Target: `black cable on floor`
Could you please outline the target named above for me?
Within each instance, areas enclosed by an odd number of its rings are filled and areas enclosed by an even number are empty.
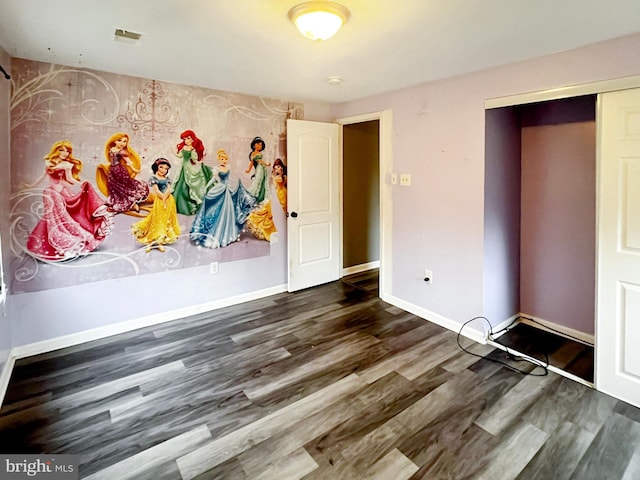
[[[463,323],[457,335],[457,343],[460,349],[469,354],[492,362],[500,364],[513,371],[524,375],[539,376],[546,376],[548,373],[549,362],[548,358],[548,354],[545,353],[545,363],[532,357],[523,357],[509,351],[508,347],[493,338],[493,327],[487,318],[483,316],[477,316]],[[464,327],[476,320],[484,320],[489,326],[489,337],[495,342],[500,344],[511,359],[515,361],[526,361],[534,365],[543,369],[543,373],[535,373],[519,369],[507,363],[500,360],[486,357],[472,352],[463,347],[460,341]],[[513,325],[514,321],[509,325]]]

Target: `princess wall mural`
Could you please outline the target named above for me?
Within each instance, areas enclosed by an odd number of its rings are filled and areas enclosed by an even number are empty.
[[[286,225],[286,119],[302,117],[302,105],[288,102],[36,62],[14,59],[12,80],[11,117],[12,190],[10,287],[14,293],[37,291],[126,276],[146,274],[268,255],[274,242],[285,241]],[[272,196],[281,208],[272,209]]]

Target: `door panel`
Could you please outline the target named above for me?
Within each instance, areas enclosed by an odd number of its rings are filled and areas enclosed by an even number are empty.
[[[640,336],[640,302],[640,285],[620,282],[620,303],[621,307],[620,324],[616,330],[624,333],[622,341],[623,341],[623,363],[619,366],[619,370],[636,382],[640,381],[640,355],[637,354],[637,343]]]
[[[623,230],[623,249],[630,251],[632,250],[640,254],[640,191],[637,187],[640,183],[640,158],[624,159],[624,165],[622,170],[621,185],[622,198],[624,202],[623,207],[623,222],[622,226]]]
[[[325,123],[296,120],[287,120],[287,146],[288,206],[289,212],[288,223],[289,281],[288,290],[293,291],[340,279],[340,218],[338,125]]]
[[[640,349],[636,347],[640,338],[640,88],[601,94],[599,100],[600,115],[598,119],[599,138],[598,201],[598,260],[596,362],[596,388],[640,407]]]

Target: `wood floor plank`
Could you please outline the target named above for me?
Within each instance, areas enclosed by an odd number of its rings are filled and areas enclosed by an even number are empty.
[[[413,478],[438,478],[445,476],[456,478],[472,477],[483,468],[483,461],[501,439],[493,436],[474,424],[475,420],[494,403],[517,383],[518,379],[513,372],[503,369],[492,376],[472,385],[469,389],[452,399],[446,407],[430,422],[411,435],[406,435],[398,445],[399,450],[415,463],[421,467]]]
[[[283,430],[292,422],[310,415],[321,405],[328,405],[361,388],[365,385],[356,375],[351,375],[323,390],[322,390],[271,414],[224,437],[219,438],[181,457],[177,461],[183,479],[188,480],[226,460],[242,453],[253,445],[262,441]]]
[[[268,465],[260,472],[252,475],[248,475],[247,478],[253,480],[297,480],[302,478],[309,473],[318,468],[317,464],[304,448],[301,448],[280,459],[275,462]]]
[[[408,479],[420,468],[412,462],[397,449],[395,448],[368,469],[373,473],[367,474],[367,478],[374,480],[389,480],[387,479],[402,480]]]
[[[621,479],[622,480],[634,480],[640,478],[640,445],[638,445]]]
[[[337,340],[345,336],[359,332],[379,339],[381,338],[379,334],[383,320],[379,312],[372,307],[367,308],[357,309],[349,308],[350,312],[340,315],[333,315],[331,319],[314,320],[314,325],[308,329],[302,329],[297,331],[294,335],[302,342],[309,345],[315,346],[320,344]]]
[[[579,383],[566,378],[557,376],[538,399],[522,414],[520,420],[531,424],[548,433],[555,431],[560,425],[564,423],[565,419],[573,410],[574,406],[585,392],[585,389],[581,388]]]
[[[242,468],[242,467],[236,458],[231,458],[200,474],[193,478],[196,480],[245,480],[247,477]],[[174,478],[181,480],[183,477],[179,474]]]
[[[611,421],[605,423],[597,434],[574,471],[572,478],[582,479],[621,478],[627,469],[640,441],[640,424],[622,415],[611,413]]]
[[[314,414],[294,423],[289,424],[285,430],[239,455],[238,457],[246,473],[253,474],[263,467],[263,458],[276,458],[290,453],[299,448],[305,447],[309,451],[321,449],[326,453],[344,447],[348,439],[338,433],[347,431],[353,436],[354,431],[360,432],[373,428],[371,423],[376,421],[381,423],[381,417],[390,418],[393,414],[391,410],[398,411],[400,405],[416,400],[420,397],[409,381],[398,375],[391,375],[364,387]]]
[[[460,353],[456,349],[454,335],[444,335],[441,339],[431,346],[426,354],[417,355],[413,360],[398,367],[397,370],[400,374],[411,380],[415,379],[422,374],[443,363]]]
[[[608,420],[611,419],[611,413],[617,404],[617,400],[607,395],[592,389],[587,388],[574,405],[574,407],[567,415],[566,420],[571,422],[593,433],[597,433]]]
[[[550,438],[520,473],[516,479],[521,480],[546,480],[552,478],[556,480],[569,480],[578,463],[593,440],[595,434],[569,422],[563,422],[555,432],[550,432]]]
[[[440,367],[452,373],[459,373],[466,369],[478,361],[478,357],[472,355],[457,349],[455,355],[439,364]],[[465,348],[474,354],[479,355],[482,357],[490,353],[495,348],[490,345],[467,341],[465,344]]]
[[[476,380],[475,375],[470,372],[463,372],[460,376],[453,378],[414,403],[373,431],[363,436],[355,443],[342,450],[342,455],[354,464],[359,471],[371,463],[375,462],[384,456],[404,438],[415,433],[435,419],[441,412],[445,411],[454,398],[464,392],[474,384]]]
[[[477,480],[481,480],[514,479],[540,449],[548,437],[548,434],[529,424],[524,423],[512,429],[488,456],[485,469],[477,476]]]
[[[314,324],[310,320],[320,316],[328,314],[331,312],[342,311],[340,303],[331,303],[331,304],[319,306],[285,319],[240,332],[230,335],[231,339],[238,344],[244,344],[252,342],[260,342],[264,340],[265,334],[269,337],[276,335],[295,332],[297,330],[303,330],[306,328],[311,328]]]
[[[111,480],[116,479],[120,480],[137,479],[146,469],[156,467],[170,460],[174,460],[184,454],[198,447],[203,443],[211,439],[209,429],[204,425],[193,430],[178,436],[130,457],[84,478],[87,480]]]
[[[87,403],[81,403],[72,408],[68,406],[65,398],[61,398],[20,410],[14,410],[6,415],[0,416],[0,430],[14,429],[23,425],[28,425],[34,423],[47,422],[47,435],[55,434],[58,425],[63,424],[62,430],[67,430],[70,422],[81,423],[100,414],[105,412],[121,403],[127,403],[135,399],[142,398],[138,387],[133,387],[102,398],[96,398]]]
[[[180,361],[175,361],[134,374],[121,377],[72,394],[61,397],[57,403],[61,409],[68,409],[76,407],[83,404],[88,404],[104,398],[116,393],[152,380],[157,377],[162,376],[179,374],[186,371],[184,364]]]
[[[437,345],[444,340],[449,332],[443,331],[431,336],[426,339],[399,353],[390,355],[385,359],[364,371],[359,375],[366,381],[371,383],[393,371],[399,371],[403,368],[409,369],[414,362],[418,359],[426,357],[428,358],[430,354]],[[415,379],[424,370],[420,371],[410,372]]]
[[[523,377],[521,381],[486,412],[476,421],[477,425],[494,435],[498,435],[502,431],[508,427],[533,403],[541,396],[543,391],[558,377],[554,374],[550,374],[542,377],[528,376]]]
[[[355,353],[373,346],[380,341],[374,337],[357,332],[343,338],[333,346],[330,351],[326,350],[321,354],[299,366],[296,366],[289,370],[273,375],[266,373],[257,379],[253,384],[242,389],[249,399],[255,399],[269,394],[285,386],[291,385],[308,376],[342,362],[347,358]]]

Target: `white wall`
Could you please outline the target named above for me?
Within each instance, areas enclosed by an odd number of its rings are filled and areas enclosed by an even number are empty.
[[[640,50],[640,33],[582,48],[384,94],[338,105],[334,109],[334,115],[339,118],[388,109],[393,111],[393,171],[412,174],[412,187],[393,186],[393,246],[392,294],[401,300],[459,323],[492,309],[483,303],[484,269],[483,261],[484,233],[484,150],[485,118],[484,103],[486,99],[640,74],[640,64],[632,53]],[[433,285],[425,285],[421,277],[424,267],[433,270]],[[491,318],[494,324],[506,319]]]

